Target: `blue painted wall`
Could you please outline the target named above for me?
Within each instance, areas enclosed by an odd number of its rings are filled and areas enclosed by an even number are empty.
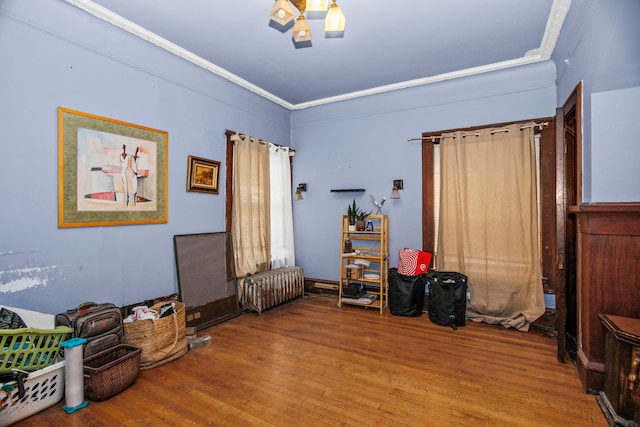
[[[630,17],[639,16],[637,0],[574,0],[566,25],[571,36],[561,35],[553,61],[290,112],[62,2],[5,0],[0,3],[0,148],[0,303],[54,313],[88,300],[123,305],[178,292],[172,238],[176,234],[224,230],[224,185],[219,196],[185,192],[188,154],[225,161],[225,129],[232,129],[295,148],[294,183],[306,182],[309,186],[303,200],[294,204],[297,261],[308,277],[335,280],[338,275],[340,216],[354,197],[364,208],[375,209],[368,196],[389,197],[393,179],[405,180],[400,200],[387,200],[382,211],[390,216],[391,266],[397,263],[397,250],[403,247],[421,247],[420,144],[407,142],[408,137],[419,137],[422,132],[551,116],[579,81],[585,81],[585,200],[640,201],[637,183],[620,184],[638,177],[637,173],[626,175],[613,165],[638,159],[634,132],[627,124],[637,122],[639,79],[638,30]],[[57,224],[57,106],[75,109],[169,132],[169,223],[153,225],[59,229]],[[616,144],[609,145],[607,123],[619,124]],[[330,193],[330,188],[366,188],[366,193]],[[601,159],[596,153],[609,147],[614,153]],[[615,194],[606,192],[611,184],[620,186]],[[220,179],[225,182],[224,166]]]
[[[555,112],[555,65],[550,61],[542,63],[394,92],[330,104],[292,113],[292,146],[296,148],[294,171],[294,184],[305,182],[309,185],[303,201],[294,202],[294,222],[297,263],[303,266],[307,277],[337,280],[339,275],[340,233],[341,217],[353,199],[366,210],[376,209],[368,195],[372,193],[377,200],[388,197],[381,213],[389,215],[390,267],[398,264],[397,251],[403,247],[422,248],[421,143],[406,141],[411,137],[420,137],[423,132],[553,116]],[[394,179],[404,179],[404,189],[400,191],[401,199],[389,200]],[[332,193],[330,189],[364,188],[366,193]]]
[[[111,302],[122,305],[171,294],[178,290],[172,239],[175,234],[225,231],[225,191],[217,195],[186,192],[187,157],[194,155],[224,162],[226,151],[225,129],[231,129],[287,145],[289,141],[289,111],[183,60],[61,1],[28,1],[10,0],[0,2],[0,145],[2,153],[0,159],[0,303],[52,313],[70,308],[84,301]],[[58,229],[57,112],[60,106],[166,131],[169,135],[169,219],[168,224]],[[223,190],[226,176],[223,166],[220,178]]]
[[[640,122],[640,86],[631,88],[592,93],[591,98],[592,105],[591,136],[592,140],[590,169],[591,173],[591,200],[595,202],[640,202],[640,145],[638,141],[638,126]]]
[[[552,58],[557,66],[558,106],[562,105],[575,87],[582,81],[583,87],[583,202],[640,201],[640,183],[637,172],[633,173],[629,169],[637,169],[638,154],[636,130],[628,125],[640,123],[640,110],[638,106],[637,91],[640,86],[640,27],[637,23],[640,16],[640,3],[636,0],[581,0],[572,2],[564,27]],[[608,95],[595,96],[602,92],[612,92]]]

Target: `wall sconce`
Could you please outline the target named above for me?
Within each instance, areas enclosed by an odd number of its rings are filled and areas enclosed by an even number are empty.
[[[403,181],[404,180],[400,179],[398,180],[394,180],[393,183],[393,188],[390,197],[392,199],[400,199],[400,195],[398,190],[404,189],[403,188]]]
[[[306,192],[307,190],[307,184],[305,183],[301,183],[300,185],[299,183],[295,193],[294,198],[295,201],[303,200],[302,192]]]

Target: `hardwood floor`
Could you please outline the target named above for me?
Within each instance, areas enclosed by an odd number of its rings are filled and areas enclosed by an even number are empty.
[[[70,415],[61,409],[63,401],[21,422],[19,426],[173,426],[199,425],[240,426],[471,426],[608,426],[593,396],[583,393],[573,365],[556,362],[556,339],[534,333],[526,333],[471,322],[456,331],[430,323],[426,313],[417,318],[400,317],[356,306],[338,307],[336,297],[311,295],[265,311],[262,315],[246,314],[198,333],[212,336],[212,345],[192,350],[177,361],[142,372],[133,386],[106,401],[90,402],[88,406]]]

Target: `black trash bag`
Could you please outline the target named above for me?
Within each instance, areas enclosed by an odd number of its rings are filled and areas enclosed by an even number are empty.
[[[429,294],[428,303],[428,312],[430,320],[436,324],[444,326],[451,326],[454,330],[459,326],[465,326],[466,308],[467,276],[461,273],[455,272],[447,272],[431,271],[426,274],[427,278]]]
[[[422,313],[424,303],[425,289],[427,278],[427,274],[421,274],[414,276],[408,276],[402,275],[397,272],[397,268],[390,268],[388,278],[389,290],[389,307],[392,315],[411,317],[419,317]]]

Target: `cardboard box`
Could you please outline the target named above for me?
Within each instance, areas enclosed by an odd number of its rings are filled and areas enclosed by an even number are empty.
[[[364,270],[362,265],[348,264],[345,268],[346,279],[358,279],[362,277],[363,275],[363,270]]]

